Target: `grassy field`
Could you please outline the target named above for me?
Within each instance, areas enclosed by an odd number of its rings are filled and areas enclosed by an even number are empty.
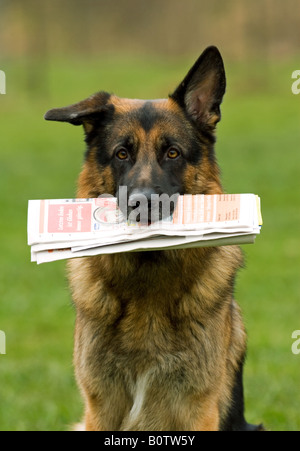
[[[0,355],[0,430],[65,430],[82,416],[82,405],[73,375],[72,358],[73,327],[75,317],[67,286],[64,262],[38,266],[30,263],[30,253],[26,243],[27,200],[38,198],[68,198],[74,195],[77,176],[81,166],[84,147],[82,129],[70,125],[46,123],[42,118],[47,109],[72,103],[101,89],[113,91],[120,96],[150,98],[166,96],[181,80],[193,61],[148,61],[103,58],[99,61],[78,61],[68,65],[62,61],[47,62],[45,83],[36,87],[30,81],[38,66],[12,62],[2,65],[7,77],[7,96],[0,96],[0,186],[1,190],[0,251],[0,330],[6,331],[7,355]],[[300,357],[292,354],[292,331],[300,329],[300,185],[299,181],[300,159],[299,97],[291,94],[291,73],[298,68],[296,62],[282,64],[228,65],[228,91],[223,108],[223,120],[219,127],[217,151],[223,174],[224,186],[227,192],[253,192],[261,195],[264,220],[263,230],[255,245],[244,247],[247,265],[239,276],[236,295],[242,307],[249,337],[249,348],[245,376],[247,419],[252,422],[264,422],[268,430],[300,430]]]

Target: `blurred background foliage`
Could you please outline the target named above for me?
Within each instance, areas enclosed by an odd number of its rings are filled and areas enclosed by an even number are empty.
[[[228,56],[244,61],[245,57],[282,58],[297,54],[300,44],[299,23],[300,6],[298,0],[288,0],[284,4],[279,0],[265,0],[249,2],[245,0],[212,0],[208,1],[190,0],[184,3],[180,0],[125,0],[56,0],[40,2],[36,0],[1,0],[1,55],[12,57],[41,57],[75,55],[97,56],[102,53],[151,54],[178,57],[199,52],[199,42],[203,47],[214,42],[226,47]]]
[[[246,267],[238,279],[236,296],[242,306],[249,337],[249,349],[245,375],[246,400],[248,421],[265,423],[271,430],[300,430],[300,357],[291,354],[292,331],[300,329],[300,235],[300,191],[299,176],[300,162],[299,97],[292,94],[292,72],[300,68],[300,4],[298,0],[159,0],[0,0],[0,70],[5,71],[7,80],[6,95],[0,95],[0,330],[6,331],[7,355],[0,355],[0,430],[67,430],[82,414],[81,400],[74,380],[72,364],[72,337],[75,317],[67,287],[64,262],[38,267],[30,263],[30,254],[26,244],[27,200],[38,198],[68,198],[74,196],[77,176],[81,166],[84,148],[82,130],[68,125],[45,123],[42,116],[49,108],[73,103],[102,89],[124,97],[145,98],[161,98],[173,91],[206,46],[214,44],[221,49],[227,69],[228,89],[223,108],[223,120],[219,126],[217,150],[226,192],[253,192],[261,195],[264,221],[263,233],[254,246],[245,246]]]
[[[275,61],[286,61],[299,55],[300,41],[299,25],[300,15],[300,5],[298,0],[288,0],[283,4],[281,0],[255,0],[251,2],[244,0],[187,0],[185,3],[181,0],[63,0],[40,1],[36,0],[0,0],[0,52],[2,65],[18,62],[20,82],[24,82],[27,93],[37,92],[43,97],[52,92],[50,71],[62,60],[69,64],[73,59],[78,62],[82,60],[87,64],[114,59],[126,59],[130,56],[140,60],[159,59],[167,64],[171,61],[196,57],[202,49],[213,43],[221,48],[226,60],[244,63],[262,61],[265,70],[256,76],[268,78],[268,70]],[[77,68],[75,64],[73,78],[75,80]]]

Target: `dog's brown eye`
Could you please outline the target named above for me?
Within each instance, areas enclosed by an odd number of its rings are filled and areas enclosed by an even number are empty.
[[[179,157],[180,156],[180,152],[176,149],[174,148],[170,148],[168,151],[167,155],[169,159],[173,159],[173,160]]]
[[[117,158],[121,160],[125,160],[127,159],[129,155],[128,156],[128,152],[125,148],[121,148],[123,149],[118,150],[116,154]]]

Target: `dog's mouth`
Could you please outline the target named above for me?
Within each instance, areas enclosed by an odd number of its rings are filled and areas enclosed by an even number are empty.
[[[130,205],[127,210],[127,219],[129,222],[138,223],[142,226],[149,226],[157,224],[165,220],[171,220],[177,204],[173,201],[169,202],[167,197],[167,201],[155,200],[143,205],[143,203],[139,201],[136,202],[135,206]]]
[[[169,196],[168,194],[157,194],[154,190],[148,189],[140,189],[142,190],[135,189],[129,193],[121,187],[116,194],[119,208],[124,218],[131,224],[138,224],[142,226],[150,226],[160,222],[161,221],[171,219],[176,207],[179,195],[178,193]]]
[[[129,223],[137,223],[143,226],[150,226],[154,224],[159,222],[164,219],[163,213],[161,209],[157,210],[154,206],[154,208],[150,205],[147,207],[143,207],[142,203],[138,201],[135,207],[129,206],[127,212],[127,219]]]
[[[117,199],[118,212],[118,218],[114,218],[114,221],[121,222],[127,222],[132,225],[137,224],[148,227],[154,225],[163,221],[172,222],[173,215],[177,206],[177,202],[180,195],[179,192],[170,196],[166,194],[153,194],[146,196],[142,193],[135,193],[134,196],[120,196],[118,192],[114,197]],[[113,195],[104,195],[102,194],[97,197],[111,198]]]

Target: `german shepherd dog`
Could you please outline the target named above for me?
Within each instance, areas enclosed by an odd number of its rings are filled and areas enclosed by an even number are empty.
[[[74,359],[76,375],[85,403],[85,431],[260,431],[262,427],[249,425],[244,419],[244,400],[242,376],[246,350],[246,336],[239,307],[233,297],[236,273],[244,265],[240,247],[226,247],[115,254],[69,260],[69,280],[77,315],[76,322]],[[217,48],[209,47],[200,57],[183,81],[168,99],[149,101],[123,99],[105,92],[100,92],[74,105],[49,111],[45,116],[46,120],[67,122],[84,127],[87,146],[84,164],[79,180],[77,198],[95,198],[106,193],[117,197],[120,186],[127,186],[129,199],[140,193],[150,200],[152,194],[223,194],[214,150],[216,125],[221,119],[220,108],[226,88],[226,81],[223,60]]]

